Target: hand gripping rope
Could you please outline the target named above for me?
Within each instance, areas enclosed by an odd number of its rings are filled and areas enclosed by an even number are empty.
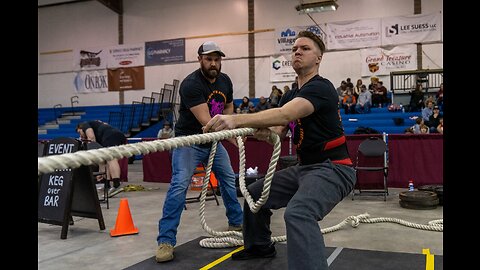
[[[241,128],[230,130],[165,139],[90,150],[38,158],[38,175],[52,172],[58,169],[77,168],[83,165],[103,164],[111,160],[162,151],[167,151],[179,147],[212,142],[212,146],[201,191],[199,212],[202,228],[214,237],[202,239],[199,244],[203,247],[214,248],[220,248],[243,245],[242,232],[228,231],[223,232],[212,230],[205,222],[205,207],[206,195],[212,167],[218,141],[228,138],[236,138],[239,149],[240,160],[239,173],[239,182],[240,190],[253,213],[257,212],[265,203],[269,195],[271,183],[281,149],[280,137],[272,131],[268,140],[274,144],[274,149],[265,178],[262,193],[258,201],[254,202],[245,185],[245,148],[243,143],[242,136],[251,135],[256,131],[252,128]],[[408,222],[400,219],[383,217],[375,218],[370,218],[368,212],[355,216],[349,216],[338,224],[321,230],[323,234],[338,230],[350,223],[355,229],[361,223],[371,223],[390,222],[418,229],[443,232],[443,219],[430,221],[427,225]],[[278,242],[286,241],[286,235],[273,237],[271,241]]]

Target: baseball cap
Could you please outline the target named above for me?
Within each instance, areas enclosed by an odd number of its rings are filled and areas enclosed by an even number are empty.
[[[225,57],[225,55],[221,50],[220,48],[215,42],[211,41],[207,41],[200,46],[198,50],[198,54],[201,55],[209,54],[215,52],[219,53],[222,57]]]
[[[432,108],[435,109],[439,109],[439,107],[440,106],[436,105]]]

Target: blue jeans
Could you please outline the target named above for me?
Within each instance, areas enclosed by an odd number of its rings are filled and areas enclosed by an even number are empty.
[[[163,207],[163,215],[159,222],[159,234],[157,238],[158,244],[163,243],[168,243],[175,247],[176,243],[176,236],[181,214],[184,208],[187,191],[192,178],[193,173],[199,163],[203,163],[207,165],[210,148],[203,148],[196,145],[183,147],[173,149],[172,158],[172,177],[169,189]],[[235,182],[235,175],[232,168],[228,154],[226,150],[221,143],[218,143],[215,157],[213,162],[212,169],[219,183],[219,187],[226,211],[226,215],[228,219],[228,224],[236,226],[242,224],[243,212],[240,204],[237,198]]]

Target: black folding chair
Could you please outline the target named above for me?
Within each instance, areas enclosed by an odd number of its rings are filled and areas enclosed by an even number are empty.
[[[103,199],[99,199],[100,202],[105,202],[107,206],[107,209],[109,209],[108,183],[107,174],[107,164],[105,164],[105,171],[100,170],[100,169],[99,165],[91,165],[92,173],[92,178],[94,179],[95,183],[97,182],[97,178],[98,176],[102,176],[104,180],[104,197]],[[103,148],[103,146],[98,143],[93,141],[90,141],[85,143],[85,150],[89,150]]]
[[[385,201],[388,194],[387,179],[388,175],[387,146],[384,140],[378,137],[369,137],[360,144],[358,148],[356,161],[355,165],[357,180],[355,187],[352,193],[352,201],[355,195],[383,195]],[[373,179],[377,180],[379,171],[383,174],[381,178],[382,183],[371,181]],[[365,178],[369,176],[375,177],[377,178]],[[356,194],[355,189],[358,189],[358,194]]]

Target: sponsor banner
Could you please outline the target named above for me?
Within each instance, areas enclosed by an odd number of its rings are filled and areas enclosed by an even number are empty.
[[[111,91],[139,90],[144,90],[145,84],[144,67],[143,66],[139,67],[120,68],[112,69],[108,69],[108,90]]]
[[[383,31],[382,36],[382,45],[402,44],[415,43],[434,42],[442,40],[441,31],[441,17],[440,13],[433,13],[433,14],[406,16],[390,17],[382,19],[382,27]]]
[[[103,69],[104,70],[81,71],[77,72],[74,81],[75,92],[83,94],[92,93],[99,93],[108,91],[108,87],[107,70]]]
[[[277,28],[275,31],[275,38],[274,36],[276,54],[287,54],[291,53],[291,52],[295,38],[299,31],[307,30],[312,32],[318,35],[325,41],[324,35],[324,31],[320,28],[314,25],[310,26],[294,26],[282,28]]]
[[[185,62],[185,38],[181,38],[177,39],[145,42],[145,65],[148,66],[168,64],[179,62]]]
[[[108,68],[128,67],[141,66],[145,65],[145,49],[144,42],[140,44],[118,45],[109,47],[107,57],[108,55],[108,62],[107,64]]]
[[[396,46],[391,50],[387,50],[380,48],[370,48],[361,50],[362,67],[361,76],[388,75],[394,71],[413,70],[417,70],[417,52],[416,45],[411,45]]]
[[[381,19],[368,19],[364,20],[348,21],[343,22],[327,23],[326,28],[327,41],[326,46],[328,50],[343,49],[350,49],[370,47],[377,47],[381,46]]]
[[[271,65],[270,70],[270,81],[273,82],[294,81],[297,75],[292,67],[292,63],[290,55],[283,55],[276,57],[270,56],[270,61]]]
[[[84,70],[101,69],[106,69],[107,65],[107,58],[108,50],[104,47],[97,47],[93,48],[85,48],[75,49],[73,53],[74,53],[73,60],[74,58],[74,71]]]

